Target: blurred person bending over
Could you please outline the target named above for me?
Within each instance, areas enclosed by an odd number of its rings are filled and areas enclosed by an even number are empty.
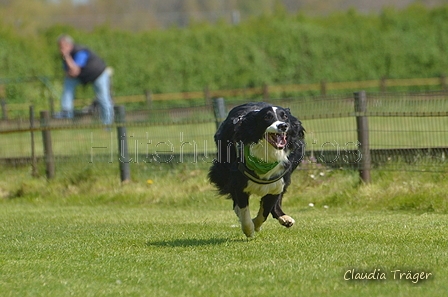
[[[63,91],[61,99],[61,112],[55,117],[64,118],[73,118],[74,100],[75,90],[78,85],[92,83],[97,101],[100,107],[100,113],[102,122],[107,125],[112,124],[114,115],[113,112],[113,106],[110,94],[110,80],[109,73],[106,69],[106,65],[103,60],[87,48],[74,43],[74,40],[68,35],[61,35],[57,40],[60,52],[63,60],[64,68],[66,75],[64,80]]]

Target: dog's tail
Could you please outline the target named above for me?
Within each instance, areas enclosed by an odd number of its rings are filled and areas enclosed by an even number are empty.
[[[208,174],[208,177],[211,183],[215,185],[218,190],[219,194],[224,195],[229,195],[230,193],[229,185],[231,176],[230,175],[230,164],[228,163],[221,163],[215,162],[211,167]]]

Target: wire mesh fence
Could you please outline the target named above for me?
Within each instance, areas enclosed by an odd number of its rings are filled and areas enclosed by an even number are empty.
[[[368,93],[366,111],[362,114],[357,114],[354,109],[355,103],[353,94],[325,97],[308,98],[303,100],[294,100],[291,106],[301,117],[307,130],[307,150],[316,156],[318,160],[332,166],[352,167],[359,168],[360,160],[359,148],[361,144],[357,136],[356,115],[362,115],[368,118],[369,147],[371,154],[371,166],[392,170],[443,171],[447,169],[445,159],[448,147],[448,135],[447,131],[448,117],[448,93],[441,92],[411,93]]]
[[[220,120],[216,118],[212,105],[205,102],[188,107],[155,108],[127,111],[125,123],[118,123],[110,127],[103,126],[98,119],[90,115],[80,115],[71,120],[52,119],[44,126],[39,114],[31,123],[29,119],[5,120],[0,122],[1,145],[0,150],[0,159],[2,164],[44,164],[45,158],[43,131],[51,131],[51,140],[55,166],[63,164],[86,164],[99,163],[110,164],[129,163],[133,166],[173,166],[177,164],[203,164],[207,165],[213,161],[216,151],[213,137]],[[369,150],[371,154],[371,168],[380,168],[390,170],[447,171],[446,156],[448,152],[448,140],[446,128],[448,124],[448,93],[440,91],[420,93],[366,93],[367,103],[366,110],[360,113],[355,111],[355,101],[353,93],[327,96],[283,98],[274,98],[265,101],[288,108],[301,120],[306,130],[306,160],[337,168],[348,168],[359,169],[363,156],[360,143],[356,118],[362,116],[368,119]],[[227,110],[248,100],[225,100]],[[118,148],[124,140],[128,144],[128,156],[123,156]],[[126,126],[126,135],[117,135],[117,126]]]

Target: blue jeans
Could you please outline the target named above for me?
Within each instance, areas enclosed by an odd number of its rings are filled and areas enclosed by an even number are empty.
[[[95,91],[96,98],[100,106],[100,110],[101,118],[102,122],[107,125],[112,124],[114,116],[113,106],[110,94],[109,72],[105,71],[93,82],[94,93]],[[63,117],[68,118],[73,118],[74,101],[75,89],[81,82],[79,79],[66,76],[64,81],[64,85],[61,100],[61,108]]]

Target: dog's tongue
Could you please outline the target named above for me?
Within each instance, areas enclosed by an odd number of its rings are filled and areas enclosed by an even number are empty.
[[[270,133],[268,136],[268,141],[275,147],[279,149],[283,149],[286,145],[287,144],[286,135],[285,133]]]
[[[286,146],[287,141],[286,140],[286,134],[282,133],[283,134],[275,134],[276,139],[277,147],[282,148],[285,146]]]

